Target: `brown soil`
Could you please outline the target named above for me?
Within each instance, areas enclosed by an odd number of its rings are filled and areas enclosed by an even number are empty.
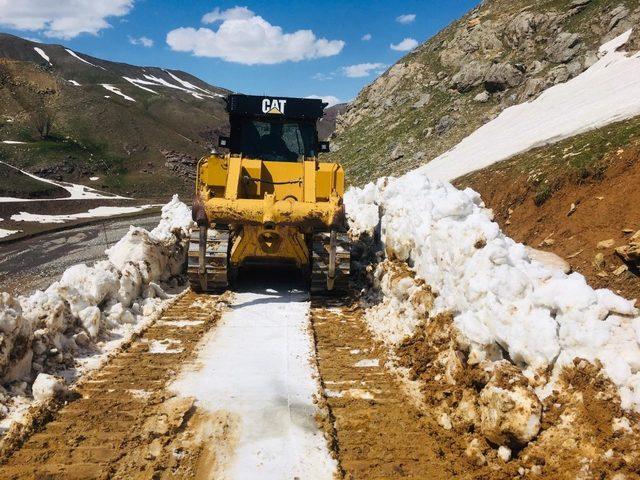
[[[630,235],[622,231],[628,229],[634,232],[640,229],[640,146],[635,145],[630,147],[613,151],[606,155],[601,164],[605,166],[602,175],[583,181],[568,178],[554,187],[555,191],[540,207],[535,204],[536,194],[526,173],[514,177],[508,168],[497,167],[479,171],[456,182],[457,186],[468,186],[479,192],[488,207],[492,208],[501,227],[509,236],[532,247],[554,252],[569,261],[573,269],[584,275],[592,286],[599,288],[609,288],[628,298],[640,298],[640,278],[637,271],[625,271],[617,275],[613,272],[624,263],[614,252],[615,247],[625,245]],[[609,239],[613,240],[613,247],[598,249],[597,243]],[[594,265],[594,259],[599,252],[604,255],[604,264]],[[575,211],[569,215],[572,203],[576,206]]]
[[[34,417],[34,430],[26,439],[19,436],[21,429],[16,428],[3,445],[0,479],[130,479],[209,478],[216,467],[217,450],[233,440],[226,430],[227,420],[212,415],[195,407],[191,398],[178,398],[166,389],[168,382],[174,378],[181,365],[195,358],[194,350],[200,338],[215,325],[221,314],[220,308],[215,308],[220,297],[202,297],[189,292],[165,312],[161,319],[152,326],[101,369],[76,388],[78,398],[50,414],[48,423],[42,425],[36,413]],[[175,353],[149,353],[150,341],[174,340],[181,343],[170,345]],[[201,320],[202,324],[176,327],[165,321],[186,320]]]
[[[349,480],[398,479],[416,479],[489,478],[487,469],[475,466],[465,454],[462,439],[439,427],[434,417],[419,410],[401,385],[395,373],[385,367],[389,360],[383,347],[375,342],[368,332],[362,319],[363,310],[347,302],[314,300],[311,317],[315,336],[319,370],[332,425],[328,432],[333,438],[334,447],[344,478]],[[378,358],[379,366],[357,367],[357,362]]]
[[[464,352],[457,344],[451,316],[441,315],[425,323],[412,338],[404,342],[398,350],[398,364],[410,368],[413,377],[421,383],[427,414],[437,418],[446,413],[451,422],[451,432],[459,442],[477,445],[469,453],[482,468],[467,478],[505,480],[520,476],[524,478],[545,478],[562,480],[623,478],[628,480],[640,478],[640,432],[636,426],[631,433],[623,429],[613,430],[614,419],[624,416],[615,386],[600,373],[600,368],[582,360],[576,360],[574,366],[564,371],[557,390],[543,402],[542,427],[537,437],[525,446],[513,446],[513,456],[508,462],[498,459],[496,452],[498,445],[493,444],[482,435],[478,427],[478,412],[479,394],[490,378],[484,366],[467,364]],[[513,365],[508,364],[497,381],[499,388],[510,389],[519,384],[526,387],[526,380]],[[638,425],[639,415],[626,412],[630,425]]]

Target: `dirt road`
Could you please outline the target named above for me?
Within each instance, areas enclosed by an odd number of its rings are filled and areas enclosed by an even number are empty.
[[[106,219],[92,224],[57,232],[45,234],[8,244],[0,244],[0,290],[15,294],[27,294],[36,289],[43,289],[59,278],[67,267],[80,263],[87,263],[103,259],[105,249],[114,244],[128,231],[131,225],[151,229],[158,225],[159,213],[134,219],[110,220]]]
[[[151,326],[98,371],[77,386],[75,398],[48,417],[34,417],[33,431],[20,440],[5,441],[0,468],[0,479],[157,479],[180,478],[245,480],[250,479],[350,480],[464,478],[468,465],[459,459],[457,449],[442,450],[451,440],[433,420],[424,416],[398,376],[388,365],[384,350],[376,344],[364,326],[361,309],[348,300],[310,299],[307,293],[281,285],[277,290],[249,288],[222,296],[205,296],[187,292]]]

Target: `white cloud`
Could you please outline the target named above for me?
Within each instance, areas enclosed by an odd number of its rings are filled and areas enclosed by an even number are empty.
[[[154,41],[153,40],[149,38],[144,36],[137,38],[136,38],[129,36],[129,42],[134,45],[140,45],[144,47],[149,48],[153,46],[154,45]]]
[[[360,78],[369,76],[372,72],[381,73],[386,66],[382,63],[363,63],[359,64],[347,66],[342,69],[344,75],[350,78]]]
[[[328,103],[328,107],[330,107],[340,103],[343,103],[338,97],[330,95],[323,96],[321,95],[311,95],[304,98],[313,99],[320,99],[324,101],[322,102]]]
[[[213,11],[206,14],[202,17],[202,22],[206,24],[214,23],[218,21],[236,20],[249,19],[256,14],[246,7],[237,6],[232,8],[222,11],[217,6]]]
[[[398,23],[405,24],[409,24],[414,22],[416,18],[416,14],[405,14],[397,17],[396,20]]]
[[[405,52],[410,51],[417,47],[420,43],[418,41],[412,38],[406,38],[398,44],[391,44],[390,47],[392,50]]]
[[[361,37],[362,42],[363,41],[370,41],[372,39],[372,35],[369,33],[366,34]]]
[[[292,33],[284,33],[281,27],[272,25],[268,22],[245,7],[236,7],[223,11],[217,9],[205,15],[202,20],[208,23],[221,22],[218,29],[182,27],[168,32],[166,42],[174,51],[189,52],[197,56],[219,58],[228,61],[247,65],[266,64],[274,64],[290,61],[297,61],[338,55],[342,50],[346,42],[339,40],[328,40],[324,38],[317,38],[311,30],[299,30]]]
[[[318,81],[327,81],[331,80],[335,78],[335,72],[326,73],[322,73],[321,72],[314,74],[311,78]]]
[[[96,35],[100,30],[111,27],[106,18],[125,16],[133,7],[134,0],[69,0],[63,1],[41,0],[0,0],[0,26],[21,30],[42,32],[44,36],[66,39],[71,39],[83,33]]]

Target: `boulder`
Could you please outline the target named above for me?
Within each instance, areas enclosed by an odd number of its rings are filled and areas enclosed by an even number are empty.
[[[412,106],[412,108],[417,109],[422,108],[427,105],[428,105],[431,99],[431,94],[427,93],[423,93],[420,97],[417,102],[415,102]]]
[[[486,74],[490,67],[489,65],[478,61],[473,61],[464,65],[459,72],[454,75],[451,80],[450,86],[462,93],[466,92],[481,84],[484,79]]]
[[[435,131],[437,135],[442,135],[449,131],[456,123],[454,118],[448,115],[446,115],[440,119],[435,127]]]
[[[629,239],[628,244],[620,247],[616,248],[616,253],[627,263],[636,266],[640,266],[640,230]]]
[[[505,90],[520,85],[524,80],[525,76],[522,70],[511,64],[506,62],[498,63],[491,66],[485,76],[484,83],[485,88],[488,92],[492,93]]]
[[[580,35],[576,33],[560,32],[553,42],[546,48],[545,53],[548,60],[554,63],[567,63],[577,56],[580,51],[582,44]]]
[[[474,97],[474,100],[481,103],[485,103],[489,101],[490,97],[490,95],[486,90],[478,94]]]

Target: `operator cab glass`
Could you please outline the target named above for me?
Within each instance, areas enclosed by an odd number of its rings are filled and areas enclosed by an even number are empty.
[[[299,162],[306,157],[315,157],[316,135],[315,124],[294,121],[272,122],[248,119],[243,121],[240,130],[240,151],[244,157],[269,161]]]

